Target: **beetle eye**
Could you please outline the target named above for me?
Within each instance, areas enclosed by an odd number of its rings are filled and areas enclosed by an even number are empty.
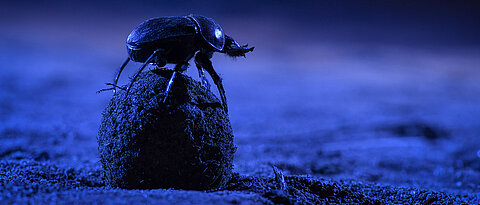
[[[218,40],[219,39],[222,37],[222,31],[218,30],[220,29],[215,29],[215,36]]]

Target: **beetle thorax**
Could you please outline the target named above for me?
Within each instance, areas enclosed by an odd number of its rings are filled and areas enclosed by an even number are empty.
[[[196,26],[196,31],[209,46],[216,51],[220,51],[223,49],[225,42],[225,36],[222,28],[212,19],[204,16],[194,15],[188,15],[187,18],[191,20]]]

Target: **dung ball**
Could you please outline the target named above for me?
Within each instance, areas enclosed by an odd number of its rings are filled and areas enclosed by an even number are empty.
[[[164,70],[157,70],[154,72],[145,72],[140,75],[133,85],[127,97],[126,91],[117,89],[117,93],[113,97],[104,112],[97,139],[100,158],[104,171],[107,183],[112,187],[131,189],[175,188],[180,189],[204,190],[222,188],[230,178],[232,173],[234,153],[236,149],[234,145],[231,125],[227,115],[224,111],[220,102],[211,91],[205,88],[198,82],[185,75],[177,74],[170,92],[164,104],[165,90],[172,71]]]

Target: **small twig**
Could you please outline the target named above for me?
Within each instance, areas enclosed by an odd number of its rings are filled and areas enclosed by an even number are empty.
[[[107,83],[105,84],[114,87],[112,88],[117,88],[122,90],[126,90],[126,87],[123,87],[116,85],[112,83]]]
[[[97,91],[96,93],[100,93],[106,91],[114,90],[116,88],[123,90],[127,90],[126,89],[125,87],[121,87],[116,85],[112,83],[105,83],[106,85],[111,86],[112,86],[111,88],[107,88],[103,89]]]
[[[277,167],[273,166],[272,166],[275,176],[274,178],[277,183],[281,185],[280,186],[281,190],[286,191],[287,191],[287,185],[284,179],[284,175],[283,174]]]
[[[105,91],[113,90],[115,88],[106,88],[104,89],[99,90],[95,93],[101,93]]]

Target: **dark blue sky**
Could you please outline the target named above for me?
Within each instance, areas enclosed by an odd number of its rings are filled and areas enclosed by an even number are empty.
[[[82,19],[86,30],[89,23],[93,24],[105,18],[109,18],[107,26],[129,25],[129,18],[133,23],[149,17],[195,13],[213,17],[223,24],[245,20],[249,24],[258,24],[258,28],[278,27],[274,37],[281,41],[294,42],[300,39],[311,41],[321,40],[326,41],[401,44],[414,46],[423,45],[429,46],[434,45],[476,46],[480,45],[480,5],[474,1],[332,1],[255,1],[251,0],[243,1],[190,1],[186,0],[176,1],[74,1],[10,1],[2,4],[0,10],[1,24],[8,24],[23,23],[27,18],[37,25],[55,26],[55,22],[50,19],[71,20],[73,24]]]

